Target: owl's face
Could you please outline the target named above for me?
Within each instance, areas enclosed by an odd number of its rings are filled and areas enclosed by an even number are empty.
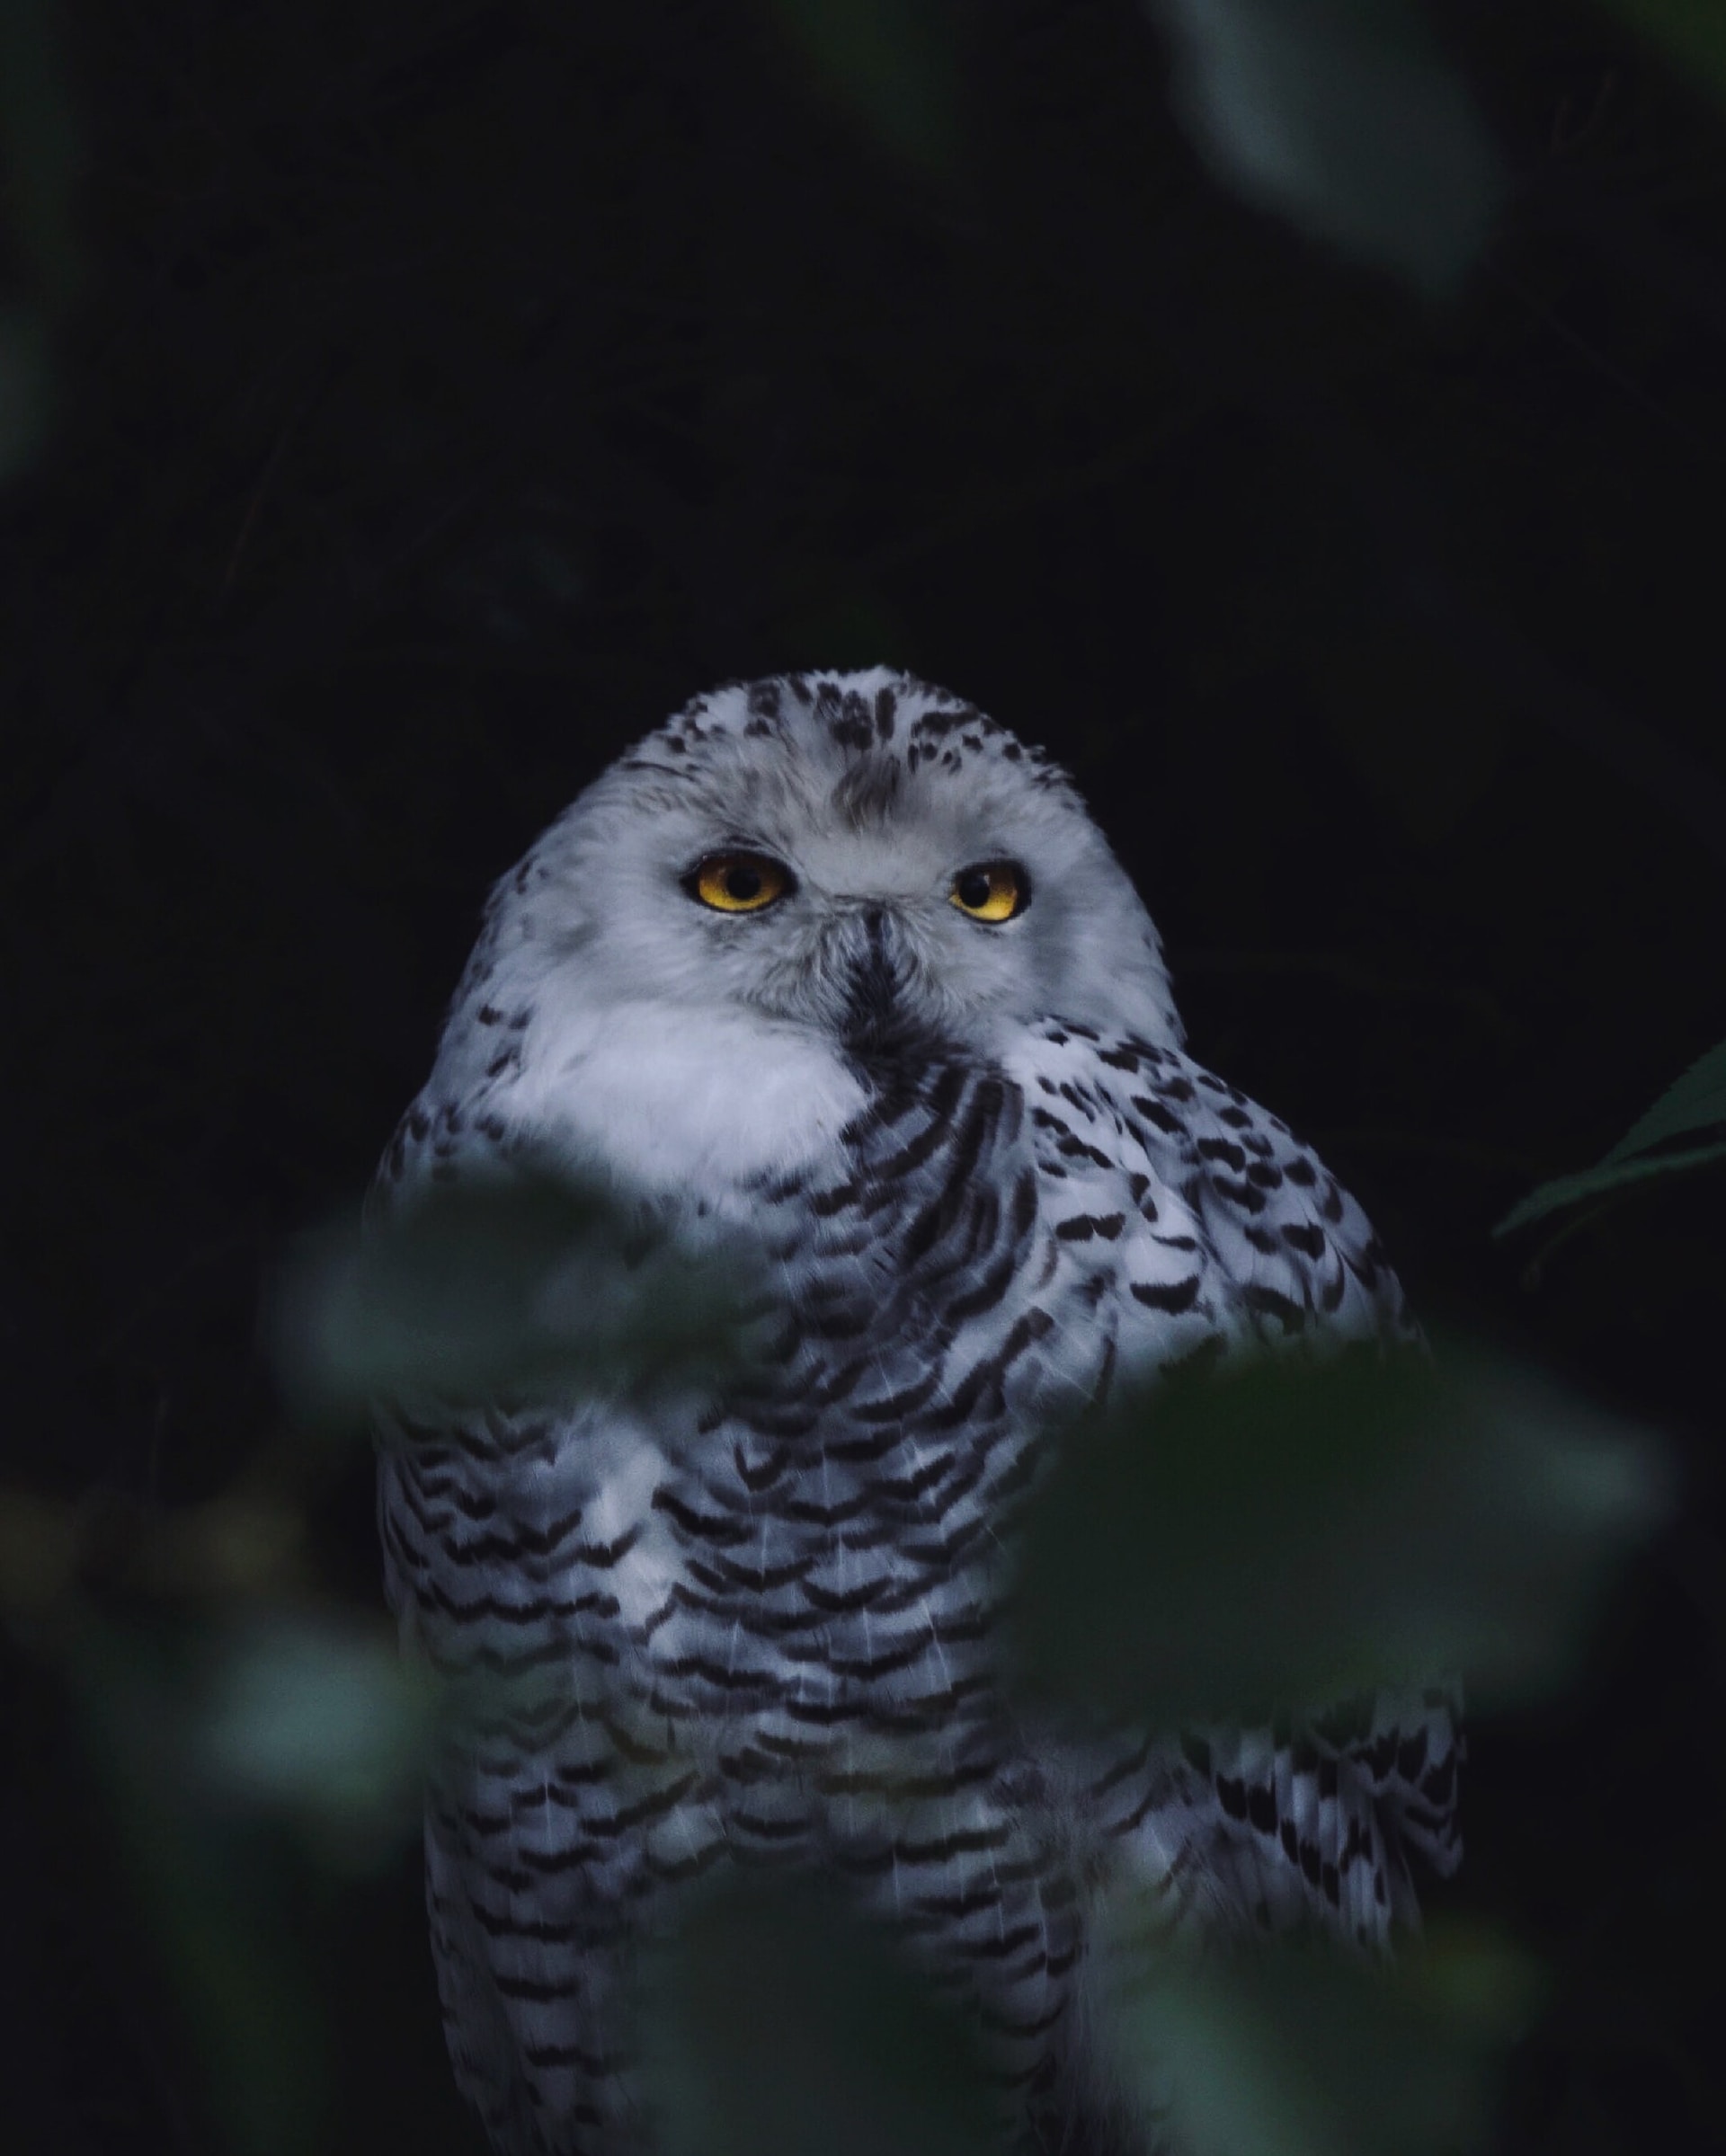
[[[592,1005],[655,1006],[693,1027],[744,1014],[864,1059],[941,1041],[995,1051],[1025,1021],[1054,1013],[1169,1041],[1177,1031],[1155,933],[1133,889],[1063,774],[952,696],[878,669],[736,687],[697,702],[611,767],[544,838],[499,899],[498,928],[529,925],[540,963]]]

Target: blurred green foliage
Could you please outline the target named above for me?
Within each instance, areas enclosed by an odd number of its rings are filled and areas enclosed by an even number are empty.
[[[1487,236],[1503,188],[1496,152],[1464,81],[1444,62],[1419,0],[1151,0],[1174,44],[1174,106],[1219,177],[1253,202],[1282,213],[1315,237],[1401,275],[1435,296],[1455,288]]]
[[[1506,2047],[1531,2024],[1544,1988],[1537,1972],[1500,1938],[1438,1932],[1393,1971],[1364,1965],[1310,1941],[1243,1962],[1179,1953],[1128,1952],[1104,2018],[1125,2081],[1166,2116],[1178,2146],[1201,2156],[1442,2156],[1489,2147]]]
[[[1662,1518],[1669,1481],[1659,1447],[1518,1367],[1452,1349],[1438,1370],[1351,1355],[1318,1367],[1275,1362],[1133,1397],[1064,1433],[1060,1460],[1026,1527],[1011,1609],[1013,1656],[1044,1705],[1100,1710],[1164,1727],[1463,1672],[1478,1699],[1502,1704],[1567,1681],[1591,1613],[1625,1552]],[[374,1631],[283,1598],[271,1567],[209,1555],[271,1547],[238,1505],[207,1513],[202,1544],[169,1522],[128,1576],[182,1613],[142,1634],[79,1609],[76,1537],[24,1597],[83,1696],[138,1885],[202,2056],[227,2145],[243,2156],[291,2156],[320,2146],[331,2099],[312,1985],[281,1907],[271,1837],[291,1833],[306,1862],[339,1874],[383,1863],[415,1833],[419,1779],[452,1705]],[[1445,1937],[1394,1979],[1291,1947],[1237,1965],[1175,1954],[1130,1904],[1099,1909],[1102,2028],[1125,2088],[1195,2156],[1371,2156],[1397,2148],[1461,2152],[1482,2146],[1498,2061],[1527,2024],[1534,1991],[1522,1959],[1494,1935]],[[890,1949],[806,1886],[743,1879],[696,1906],[645,1970],[645,2081],[671,2156],[915,2150],[947,2156],[992,2145],[990,2111],[965,2035]],[[298,1304],[325,1313],[280,1334],[289,1358],[322,1360],[313,1398],[384,1376],[392,1390],[615,1380],[622,1345],[637,1371],[679,1342],[712,1362],[717,1328],[710,1282],[687,1263],[678,1282],[621,1253],[622,1222],[596,1199],[538,1184],[440,1199],[382,1231],[375,1264],[350,1247],[303,1273]],[[547,1298],[575,1261],[612,1277]]]
[[[1143,2107],[1166,2119],[1176,2148],[1196,2156],[1455,2156],[1489,2147],[1504,2050],[1531,2022],[1544,1987],[1526,1959],[1497,1937],[1439,1932],[1392,1971],[1366,1965],[1310,1940],[1241,1961],[1158,1947],[1153,1916],[1135,1943],[1130,1909],[1116,1914],[1112,1986],[1101,2018],[1106,2041]]]
[[[35,310],[15,304],[0,308],[0,482],[27,464],[36,452],[44,436],[50,374],[43,321]]]
[[[1616,1193],[1640,1183],[1717,1165],[1726,1158],[1726,1043],[1725,1042],[1698,1060],[1653,1105],[1594,1167],[1544,1183],[1523,1199],[1495,1228],[1494,1234],[1501,1237],[1564,1208]]]
[[[1385,827],[1461,854],[1498,793],[1517,856],[1565,821],[1597,757],[1631,789],[1708,826],[1706,791],[1561,679],[1530,688],[1464,594],[1433,584],[1420,529],[1499,528],[1393,471],[1390,514],[1341,535],[1332,504],[1423,429],[1460,497],[1534,455],[1546,429],[1553,558],[1570,524],[1637,551],[1634,509],[1529,357],[1550,336],[1634,408],[1620,466],[1712,467],[1715,375],[1696,382],[1664,308],[1718,304],[1691,257],[1629,239],[1637,297],[1513,249],[1481,333],[1508,356],[1463,394],[1466,425],[1409,383],[1456,366],[1442,342],[1399,377],[1404,318],[1333,296],[1321,323],[1307,264],[1254,249],[1177,161],[1130,155],[1165,132],[1132,9],[995,108],[976,58],[1026,31],[1004,9],[959,67],[951,17],[890,0],[777,0],[755,12],[820,90],[765,177],[726,163],[760,113],[703,105],[708,51],[608,18],[595,56],[556,8],[93,27],[102,245],[122,266],[81,372],[54,372],[85,276],[62,18],[45,0],[0,3],[6,282],[0,287],[0,477],[37,454],[69,393],[86,425],[111,396],[109,461],[86,448],[64,474],[65,516],[27,530],[4,617],[22,653],[39,608],[49,626],[17,748],[28,840],[14,888],[107,893],[102,977],[22,935],[12,1056],[46,1060],[12,1187],[43,1160],[50,1202],[86,1232],[161,1157],[163,1208],[186,1213],[179,1258],[116,1231],[113,1279],[26,1227],[31,1285],[99,1310],[100,1352],[44,1358],[58,1410],[86,1360],[102,1379],[75,1454],[99,1481],[114,1428],[149,1462],[127,1504],[0,1494],[0,1597],[13,1647],[78,1704],[103,1814],[210,2095],[213,2143],[248,2156],[330,2147],[347,2118],[334,2059],[342,2030],[306,1930],[318,1897],[387,1868],[415,1836],[414,1787],[447,1706],[319,1570],[332,1447],[224,1483],[271,1412],[228,1368],[247,1364],[249,1255],[281,1213],[316,1216],[402,1073],[353,1082],[355,1040],[406,1037],[440,994],[476,888],[558,784],[716,670],[915,653],[920,619],[956,606],[956,564],[1009,527],[1023,583],[990,587],[988,634],[952,648],[1016,688],[1008,625],[1047,621],[1056,747],[1118,780],[1117,745],[1166,684],[1104,696],[1088,655],[1131,643],[1139,661],[1148,496],[1175,502],[1162,571],[1173,595],[1152,640],[1197,621],[1179,688],[1201,723],[1158,739],[1157,784],[1126,798],[1166,885],[1177,837],[1156,804],[1204,802],[1224,869],[1187,917],[1188,972],[1298,971],[1287,1040],[1312,1043],[1313,1099],[1344,1077],[1309,992],[1318,976],[1448,1041],[1465,1022],[1503,1093],[1474,1127],[1444,1114],[1457,1087],[1432,1052],[1396,1067],[1437,1072],[1400,1128],[1344,1133],[1355,1153],[1432,1147],[1428,1195],[1452,1172],[1439,1146],[1523,1132],[1468,1165],[1504,1195],[1596,1113],[1594,982],[1556,1099],[1528,1056],[1532,1025],[1493,1006],[1478,922],[1450,975],[1388,916],[1378,977],[1347,952],[1203,949],[1243,920],[1250,941],[1290,888],[1266,838],[1290,813],[1301,831],[1303,907],[1324,916],[1375,887],[1343,779],[1295,784],[1307,670]],[[1660,1449],[1597,1406],[1502,1358],[1446,1355],[1439,1374],[1254,1372],[1077,1432],[1028,1544],[1019,1614],[1036,1681],[1143,1714],[1311,1694],[1443,1661],[1525,1701],[1577,1677],[1591,1625],[1672,1477]],[[1297,1958],[1241,1970],[1177,1965],[1125,1941],[1116,2042],[1197,2150],[1271,2156],[1395,2146],[1463,2148],[1541,1991],[1501,1936],[1440,1931],[1396,1981]],[[1244,199],[1421,291],[1454,288],[1507,186],[1463,70],[1446,54],[1450,18],[1403,4],[1160,0],[1176,108],[1210,169]],[[437,1388],[683,1376],[723,1360],[728,1319],[698,1271],[623,1265],[618,1226],[579,1193],[459,1200],[394,1243],[335,1233],[293,1272],[280,1308],[283,1378],[294,1406],[351,1420],[360,1398],[411,1381]],[[716,1900],[665,1949],[654,2054],[673,2149],[970,2148],[983,2132],[963,2033],[841,1914],[776,1888]],[[1581,2048],[1607,2054],[1646,2002],[1649,1971],[1619,1953],[1623,1903],[1658,1912],[1663,1833],[1687,1900],[1718,1821],[1689,1822],[1674,1734],[1715,1711],[1639,1679],[1658,1715],[1651,1764],[1633,1775],[1634,1833],[1599,1839],[1621,1896],[1572,1879]],[[1526,135],[1544,179],[1630,175],[1624,196],[1706,200],[1710,161],[1651,154],[1612,67],[1578,68]],[[1535,1191],[1504,1224],[1718,1159],[1722,1076],[1716,1050],[1596,1168]],[[1681,1274],[1718,1322],[1710,1225],[1666,1271],[1608,1284],[1592,1306],[1623,1320],[1619,1367],[1659,1371],[1684,1315],[1664,1311]],[[900,234],[876,166],[994,182],[972,252],[944,252],[956,212]],[[1726,42],[1712,0],[1614,0],[1698,81],[1726,83]],[[1291,461],[1254,431],[1312,378],[1384,404],[1376,437],[1320,419]],[[799,261],[763,204],[797,192],[835,107],[854,120],[856,173],[814,185]],[[316,709],[406,713],[371,772],[326,762]],[[522,684],[550,682],[559,746],[520,770]],[[452,868],[449,833],[475,808],[463,773],[497,771],[494,827]],[[1670,607],[1713,603],[1705,548],[1667,556]],[[202,1217],[207,1181],[245,1187],[237,1252]],[[1602,882],[1633,950],[1673,910]],[[1644,688],[1659,640],[1626,627],[1620,693]],[[1383,581],[1421,599],[1366,632],[1358,592]],[[1525,524],[1482,568],[1489,581],[1544,560]],[[1530,703],[1556,707],[1561,755],[1531,763]],[[174,1097],[125,1120],[154,1061],[173,1061]],[[1701,2054],[1661,2024],[1649,2036],[1710,2095]],[[677,225],[643,175],[663,170],[703,216]],[[933,432],[905,384],[945,384]],[[237,652],[235,705],[199,700]],[[1396,723],[1404,689],[1426,699],[1418,741]],[[1714,1553],[1704,1540],[1695,1630],[1704,1631]],[[1593,1757],[1573,1816],[1623,1760]],[[604,203],[602,239],[583,252],[579,217]]]
[[[1014,1657],[1045,1708],[1097,1709],[1166,1727],[1461,1672],[1489,1706],[1562,1683],[1623,1553],[1660,1520],[1668,1480],[1659,1448],[1517,1367],[1455,1350],[1433,1371],[1349,1356],[1321,1368],[1276,1362],[1170,1386],[1075,1427],[1026,1528],[1011,1613]],[[235,1570],[225,1603],[207,1599],[218,1574],[179,1530],[130,1576],[182,1612],[141,1634],[78,1609],[75,1570],[30,1597],[83,1698],[138,1884],[202,2055],[226,2144],[243,2156],[291,2156],[320,2146],[329,2100],[319,2013],[284,1910],[271,1838],[289,1833],[306,1862],[339,1875],[384,1863],[415,1834],[420,1774],[459,1708],[374,1630],[283,1598],[268,1568]],[[1445,1934],[1393,1979],[1293,1945],[1237,1965],[1174,1951],[1131,1903],[1098,1906],[1100,2026],[1125,2088],[1195,2156],[1377,2156],[1382,2150],[1481,2148],[1503,2050],[1527,2027],[1536,1988],[1523,1959],[1497,1935]],[[995,2141],[968,2034],[880,1941],[807,1883],[741,1879],[693,1907],[645,1970],[645,2081],[671,2156],[789,2156],[809,2147],[954,2156]],[[371,1300],[338,1287],[346,1371],[380,1369],[408,1391],[510,1380],[498,1358],[543,1280],[612,1223],[595,1203],[540,1189],[440,1211],[435,1232],[387,1247]],[[604,1324],[529,1355],[529,1381],[614,1379],[619,1340],[715,1338],[699,1273],[684,1281],[698,1323],[640,1269],[608,1291]],[[509,1284],[483,1325],[462,1326],[468,1285],[479,1309],[498,1279]],[[236,1541],[218,1507],[206,1538]]]
[[[306,1244],[280,1282],[273,1318],[278,1366],[302,1407],[363,1422],[370,1400],[421,1395],[467,1399],[555,1395],[582,1383],[673,1384],[714,1377],[735,1362],[743,1306],[753,1283],[750,1265],[723,1250],[693,1255],[624,1212],[602,1193],[530,1169],[507,1179],[437,1187],[365,1235],[356,1227],[331,1230]]]
[[[1685,71],[1717,97],[1726,96],[1726,15],[1714,0],[1606,0],[1606,4],[1637,30],[1665,46]]]
[[[951,170],[961,156],[961,132],[951,57],[943,36],[945,6],[915,0],[766,0],[767,9],[805,58],[824,91],[859,122],[863,132],[892,157],[939,174]]]
[[[279,1610],[248,1616],[215,1642],[212,1666],[202,1673],[187,1761],[187,1781],[210,1803],[289,1819],[307,1832],[323,1861],[363,1866],[418,1832],[423,1770],[437,1731],[442,1689],[423,1665],[404,1660],[387,1632],[321,1615]]]
[[[83,283],[83,259],[75,234],[74,193],[81,165],[78,135],[62,66],[56,0],[0,0],[0,484],[29,462],[41,445],[51,408],[53,379],[49,356],[49,338]]]
[[[735,1882],[698,1902],[645,1970],[645,2080],[656,2108],[665,2156],[979,2156],[1000,2145],[1000,2128],[983,2091],[974,2032],[916,1978],[887,1936],[859,1922],[835,1896],[809,1881]]]
[[[1446,1671],[1465,1674],[1471,1699],[1491,1708],[1562,1685],[1574,1676],[1600,1592],[1627,1553],[1665,1519],[1672,1493],[1669,1467],[1655,1442],[1525,1370],[1456,1346],[1429,1370],[1413,1357],[1390,1366],[1366,1353],[1312,1367],[1261,1362],[1224,1379],[1191,1381],[1114,1405],[1094,1425],[1073,1431],[1026,1528],[1014,1605],[1019,1664],[1034,1687],[1173,1727],[1192,1717],[1232,1718],[1279,1703],[1317,1706],[1377,1687],[1417,1690]]]
[[[330,2129],[330,2024],[322,2010],[287,1890],[291,1875],[270,1833],[268,1814],[280,1799],[276,1788],[254,1809],[255,1790],[216,1787],[205,1765],[212,1742],[220,1744],[223,1710],[209,1684],[210,1668],[242,1650],[215,1625],[147,1629],[81,1623],[66,1668],[83,1705],[87,1748],[108,1789],[111,1822],[129,1885],[150,1931],[226,2156],[305,2156],[325,2144]],[[264,1712],[280,1736],[307,1698],[304,1676],[290,1687],[273,1687]],[[312,1679],[312,1690],[327,1698],[340,1687],[328,1663]],[[278,1610],[264,1617],[263,1632],[292,1620]],[[317,1800],[327,1810],[335,1788],[325,1784]]]

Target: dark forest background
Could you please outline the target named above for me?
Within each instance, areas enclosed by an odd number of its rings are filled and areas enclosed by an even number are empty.
[[[411,1833],[334,1861],[287,1832],[210,1825],[188,1894],[245,1909],[262,1970],[231,1958],[234,1926],[173,1913],[147,1841],[165,1797],[121,1773],[88,1688],[236,1589],[245,1558],[174,1560],[174,1532],[218,1494],[289,1471],[259,1312],[293,1236],[352,1205],[429,1057],[487,885],[613,753],[701,688],[790,667],[897,662],[956,689],[1069,764],[1161,926],[1194,1050],[1312,1138],[1375,1215],[1419,1309],[1546,1364],[1589,1398],[1667,1432],[1685,1473],[1679,1517],[1619,1579],[1569,1688],[1472,1729],[1464,1874],[1439,1907],[1504,1928],[1548,1973],[1505,2078],[1499,2145],[1577,2156],[1726,2144],[1713,1963],[1726,1921],[1719,1368],[1726,1297],[1717,1175],[1656,1181],[1616,1203],[1495,1241],[1492,1226],[1542,1178],[1595,1161],[1682,1068],[1725,1035],[1726,118],[1705,45],[1561,0],[1460,0],[1432,16],[1434,49],[1474,103],[1499,169],[1490,234],[1451,276],[1395,246],[1356,253],[1232,188],[1175,117],[1167,23],[1125,0],[965,0],[928,8],[675,0],[83,0],[4,14],[6,219],[0,268],[0,688],[4,847],[0,1356],[5,1381],[0,1805],[0,2013],[7,2145],[69,2152],[213,2152],[235,2145],[197,2001],[224,1994],[292,2039],[263,2109],[290,2148],[316,2058],[322,2149],[473,2149],[441,2054]],[[321,1460],[292,1591],[376,1610],[369,1461],[360,1445]],[[147,1684],[126,1713],[173,1723]]]

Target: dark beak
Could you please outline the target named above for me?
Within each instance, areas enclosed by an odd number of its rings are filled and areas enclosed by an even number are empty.
[[[900,1001],[905,976],[899,955],[896,928],[885,908],[873,905],[865,909],[859,918],[859,934],[849,972],[845,1035],[848,1045],[863,1056],[887,1054],[903,1037],[906,1030]]]

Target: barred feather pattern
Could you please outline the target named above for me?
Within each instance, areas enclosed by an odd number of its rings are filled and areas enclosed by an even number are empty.
[[[1092,2101],[1083,2035],[1088,1918],[1101,1883],[1136,1881],[1166,1899],[1173,1920],[1225,1930],[1321,1923],[1373,1947],[1415,1913],[1408,1857],[1454,1868],[1459,1726],[1447,1693],[1381,1699],[1307,1724],[1077,1742],[1022,1722],[998,1684],[995,1620],[1012,1533],[1063,1420],[1121,1382],[1259,1347],[1316,1353],[1350,1339],[1398,1347],[1417,1338],[1397,1282],[1360,1209],[1286,1126],[1171,1045],[1048,1017],[994,1058],[928,1043],[856,1062],[859,1107],[831,1143],[789,1171],[752,1172],[698,1202],[762,1255],[774,1293],[750,1374],[711,1397],[641,1401],[622,1389],[569,1410],[393,1411],[383,1417],[380,1513],[389,1592],[411,1642],[473,1694],[471,1713],[436,1768],[428,1808],[429,1901],[444,2010],[459,2081],[504,2156],[568,2156],[649,2144],[629,2021],[634,1956],[693,1883],[728,1865],[811,1864],[841,1877],[979,2020],[1003,2091],[1053,2147]],[[518,1142],[507,1062],[462,1097],[432,1089],[410,1114],[385,1169],[391,1186],[486,1170]]]

